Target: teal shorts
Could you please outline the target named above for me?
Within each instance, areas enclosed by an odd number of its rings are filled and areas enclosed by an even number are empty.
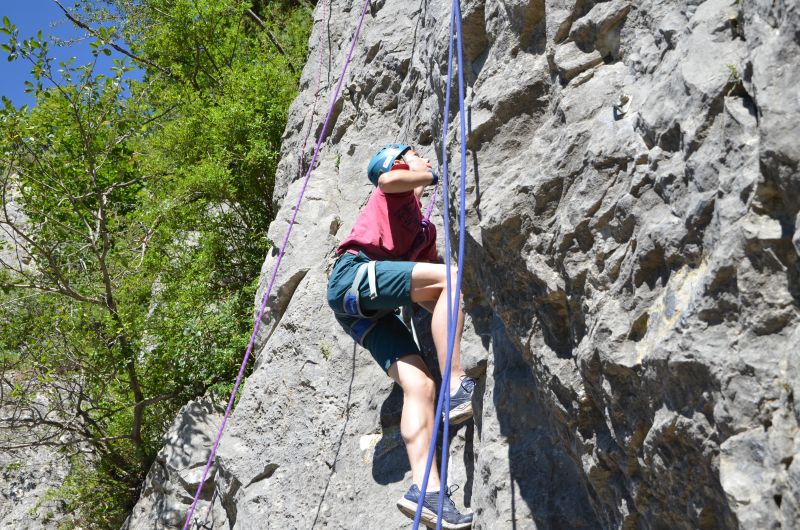
[[[394,309],[411,304],[411,272],[416,263],[401,261],[378,261],[376,265],[376,284],[378,296],[374,300],[370,300],[369,285],[365,275],[359,287],[359,301],[362,311],[367,312]],[[364,337],[363,344],[370,352],[377,363],[386,371],[401,357],[411,354],[419,355],[420,351],[411,333],[400,317],[393,312],[380,318],[372,330]],[[336,319],[347,332],[358,317],[343,316],[339,314],[344,312],[343,304],[344,296],[351,287],[359,265],[371,261],[366,255],[360,252],[356,255],[345,252],[336,262],[328,282],[327,297],[329,306],[337,313]]]

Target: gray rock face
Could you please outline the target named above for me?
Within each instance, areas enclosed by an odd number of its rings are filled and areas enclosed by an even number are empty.
[[[0,392],[6,399],[0,407],[0,474],[0,529],[36,530],[54,527],[66,514],[66,505],[51,494],[61,486],[70,468],[70,453],[55,445],[38,445],[42,439],[48,438],[52,441],[57,435],[42,423],[29,424],[25,422],[46,413],[48,401],[41,395],[24,404],[15,401],[12,397],[13,384],[23,383],[19,373],[8,371],[0,387]],[[69,445],[69,438],[63,435],[58,441]]]
[[[49,498],[47,494],[50,490],[60,487],[70,467],[64,456],[48,448],[35,448],[0,452],[0,529],[35,530],[53,528],[64,515],[65,510],[62,504]]]
[[[10,174],[4,182],[0,182],[0,190],[3,194],[4,207],[0,212],[0,263],[13,270],[27,270],[31,262],[31,257],[20,244],[20,236],[10,227],[9,223],[16,225],[23,224],[28,220],[20,210],[16,200],[19,192],[14,184],[15,176]]]
[[[140,499],[123,526],[123,530],[154,530],[182,528],[198,487],[222,418],[221,411],[206,398],[188,403],[182,408],[164,438],[164,444],[147,475]],[[217,468],[212,466],[195,510],[196,518],[210,527],[218,528],[226,526],[227,520],[218,497],[214,492]],[[212,504],[216,505],[216,511],[211,508]]]
[[[459,429],[450,440],[451,482],[462,486],[455,499],[476,512],[475,528],[800,528],[800,10],[794,1],[465,0],[462,4],[468,120],[465,365],[481,375],[475,421]],[[393,506],[409,484],[409,468],[399,434],[400,392],[336,324],[323,296],[333,248],[348,232],[371,187],[363,173],[369,156],[384,142],[405,141],[442,163],[438,140],[443,124],[449,7],[446,2],[377,1],[371,7],[278,277],[258,343],[259,355],[220,448],[216,486],[231,528],[408,528],[408,521]],[[329,18],[319,6],[300,95],[291,110],[275,194],[280,211],[269,232],[273,241],[282,241],[302,183],[301,149],[307,133],[319,133],[325,102],[315,100],[318,79],[323,94],[331,93],[360,10],[360,1],[333,1]],[[453,182],[458,167],[457,118],[451,118],[447,149]],[[263,289],[278,252],[265,260]],[[613,107],[624,93],[627,109]]]

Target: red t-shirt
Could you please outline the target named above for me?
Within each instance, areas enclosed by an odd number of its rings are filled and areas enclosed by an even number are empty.
[[[373,260],[416,261],[437,262],[438,257],[435,226],[431,223],[423,223],[421,204],[413,190],[399,193],[384,193],[380,188],[376,187],[348,236],[338,247],[336,252],[339,256],[346,251],[357,252],[362,251]]]

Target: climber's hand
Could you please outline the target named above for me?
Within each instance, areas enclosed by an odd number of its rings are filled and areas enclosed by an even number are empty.
[[[411,150],[404,154],[404,159],[408,165],[411,171],[430,171],[432,166],[429,160],[424,158],[419,157],[415,151]]]

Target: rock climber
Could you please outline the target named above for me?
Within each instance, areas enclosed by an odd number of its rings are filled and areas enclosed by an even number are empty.
[[[436,526],[440,480],[435,460],[431,468],[425,495],[420,494],[434,423],[436,386],[410,331],[394,310],[414,302],[432,313],[431,330],[441,372],[444,373],[447,353],[447,271],[437,252],[435,227],[422,217],[420,198],[426,185],[436,185],[438,178],[428,159],[421,158],[409,145],[393,144],[382,148],[369,162],[366,174],[375,188],[347,238],[336,248],[337,260],[329,277],[327,299],[338,321],[353,338],[369,351],[377,363],[403,390],[404,398],[400,427],[411,467],[412,485],[396,505],[403,513],[413,519],[419,502],[423,502],[422,523]],[[453,300],[453,307],[459,308],[449,384],[451,409],[445,413],[450,424],[459,424],[472,418],[472,398],[475,382],[465,374],[460,364],[460,341],[463,328],[463,315],[460,300]],[[442,527],[451,530],[471,528],[472,513],[463,514],[456,508],[448,490],[442,511]],[[455,285],[456,269],[451,267],[451,285]]]

